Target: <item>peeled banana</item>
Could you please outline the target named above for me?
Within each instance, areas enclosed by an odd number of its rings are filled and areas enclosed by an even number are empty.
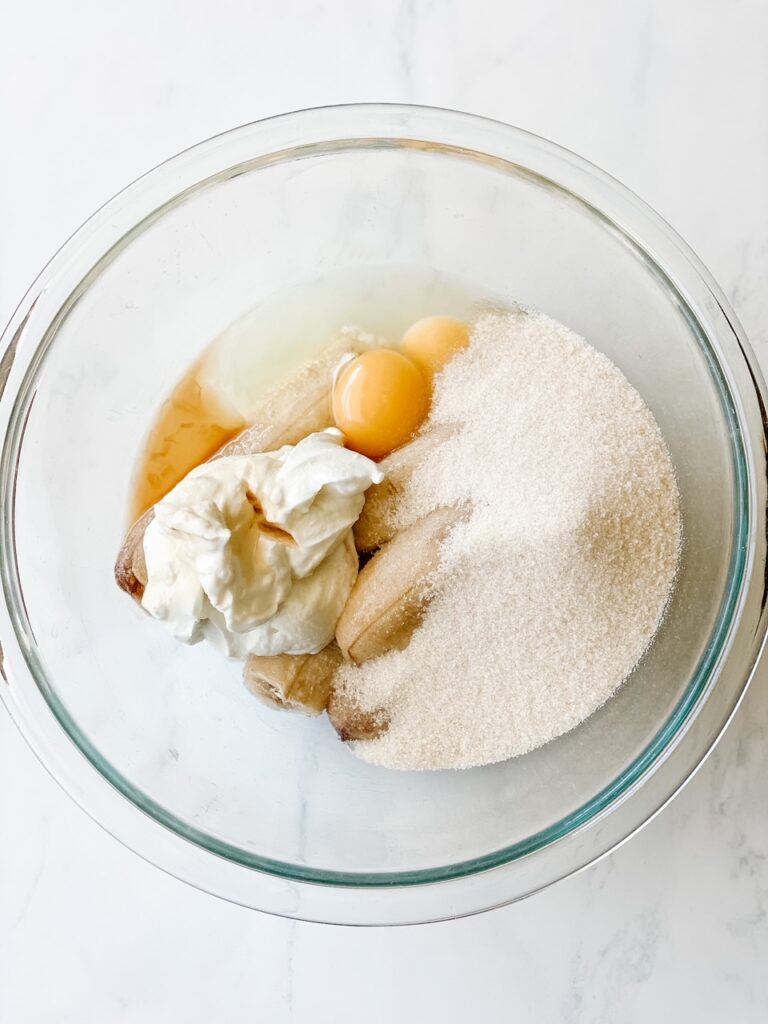
[[[406,529],[399,532],[375,554],[360,572],[337,625],[336,640],[345,658],[359,664],[392,650],[405,648],[421,618],[427,600],[431,577],[438,564],[440,544],[462,515],[458,508],[438,508]]]
[[[122,545],[115,564],[114,573],[118,587],[141,602],[147,580],[146,564],[144,556],[143,541],[145,530],[154,517],[154,509],[149,509],[131,527]]]
[[[265,396],[253,417],[253,424],[224,446],[216,457],[232,455],[245,455],[274,450],[286,444],[294,445],[311,433],[323,430],[334,425],[331,407],[331,398],[334,376],[343,357],[348,354],[358,354],[366,350],[365,342],[357,337],[344,335],[312,359],[304,363],[289,379]]]
[[[395,533],[394,516],[397,504],[417,468],[428,461],[435,449],[451,435],[453,427],[439,426],[426,431],[382,460],[379,465],[385,476],[384,481],[369,488],[363,510],[353,529],[357,550],[365,553],[376,550],[391,539]]]
[[[244,684],[258,699],[276,708],[300,711],[309,715],[318,715],[327,707],[334,674],[343,661],[341,653],[336,644],[331,644],[319,653],[306,655],[251,656],[246,663],[244,670]]]

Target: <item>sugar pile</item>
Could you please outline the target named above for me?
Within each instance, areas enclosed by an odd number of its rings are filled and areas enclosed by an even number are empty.
[[[402,526],[437,506],[465,503],[471,511],[443,544],[440,567],[432,582],[433,598],[409,645],[357,668],[348,665],[337,682],[366,710],[385,707],[391,716],[390,728],[377,739],[352,744],[354,753],[369,762],[400,769],[462,768],[499,761],[528,751],[573,728],[606,701],[637,664],[659,626],[674,583],[681,542],[679,496],[668,450],[650,410],[616,367],[573,332],[541,314],[520,310],[485,316],[475,325],[471,347],[455,359],[439,378],[429,424],[461,425],[417,471],[401,502],[397,517]]]

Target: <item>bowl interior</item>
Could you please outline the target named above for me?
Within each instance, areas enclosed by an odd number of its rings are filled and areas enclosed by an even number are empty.
[[[372,882],[395,873],[421,881],[519,855],[579,825],[633,783],[643,751],[669,741],[704,686],[738,581],[744,481],[739,435],[717,365],[696,322],[661,270],[625,234],[586,203],[522,168],[468,152],[408,141],[364,140],[280,154],[210,180],[140,225],[95,270],[85,292],[49,334],[45,357],[29,385],[12,512],[19,585],[29,629],[29,657],[40,685],[61,721],[90,759],[131,799],[171,828],[228,857],[296,877]],[[281,714],[259,705],[241,686],[239,667],[202,648],[180,648],[116,589],[110,570],[124,530],[132,465],[159,404],[202,349],[233,321],[277,292],[331,273],[343,279],[380,266],[382,286],[358,296],[361,310],[386,304],[391,271],[423,278],[433,270],[466,283],[467,294],[491,294],[538,308],[578,331],[615,361],[651,407],[670,446],[682,494],[685,544],[679,582],[666,620],[643,662],[614,698],[576,730],[524,757],[483,769],[425,774],[389,772],[359,763],[337,742],[328,722]],[[241,341],[268,361],[280,359],[288,342],[279,330],[247,332]],[[438,312],[416,296],[406,314]]]

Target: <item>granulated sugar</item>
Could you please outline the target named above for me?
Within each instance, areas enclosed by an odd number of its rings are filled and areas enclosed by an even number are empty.
[[[679,497],[669,454],[652,413],[617,368],[576,334],[542,314],[521,311],[483,317],[474,328],[471,347],[452,361],[439,379],[429,424],[461,424],[414,476],[397,513],[402,525],[439,505],[465,503],[471,512],[445,541],[429,607],[409,646],[356,668],[347,666],[338,681],[365,710],[386,707],[391,719],[389,729],[377,739],[351,744],[356,755],[368,761],[398,769],[462,768],[498,761],[529,751],[576,726],[609,698],[641,658],[659,625],[674,583],[681,541]]]

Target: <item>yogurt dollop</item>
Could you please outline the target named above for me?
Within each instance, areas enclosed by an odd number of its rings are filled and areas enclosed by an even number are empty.
[[[273,452],[217,458],[192,470],[154,509],[156,514],[143,536],[148,579],[141,605],[183,642],[194,643],[206,638],[232,659],[251,655],[304,654],[318,652],[334,638],[336,624],[356,578],[359,566],[350,529],[361,513],[366,489],[384,478],[374,461],[345,448],[342,432],[331,428]]]

